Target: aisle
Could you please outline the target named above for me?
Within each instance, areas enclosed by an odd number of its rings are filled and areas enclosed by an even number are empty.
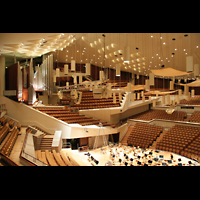
[[[18,135],[17,139],[13,148],[9,157],[18,164],[18,165],[23,166],[20,162],[20,158],[19,158],[21,151],[24,140],[26,133],[26,128],[28,127],[21,127],[21,135]]]

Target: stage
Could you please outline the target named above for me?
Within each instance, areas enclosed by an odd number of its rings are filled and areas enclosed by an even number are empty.
[[[193,160],[177,154],[170,152],[162,151],[158,151],[151,149],[146,149],[146,150],[139,148],[122,145],[115,144],[109,144],[108,146],[94,150],[90,150],[86,152],[79,152],[78,150],[64,149],[60,151],[65,151],[68,155],[72,156],[80,166],[148,166],[200,166],[200,163]]]

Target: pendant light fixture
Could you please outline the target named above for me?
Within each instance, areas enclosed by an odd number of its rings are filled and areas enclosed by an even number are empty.
[[[90,63],[86,63],[86,75],[90,75],[91,73],[90,74],[91,70],[91,64]]]
[[[130,61],[130,47],[129,46],[125,46],[124,49],[124,63],[129,63]]]
[[[65,64],[64,67],[64,74],[67,75],[68,73],[68,64]]]
[[[124,48],[124,63],[129,63],[130,61],[130,47],[128,45],[128,37],[126,33],[126,46]]]
[[[75,71],[75,60],[71,60],[71,71]]]
[[[118,62],[116,65],[116,76],[120,76],[120,64]]]

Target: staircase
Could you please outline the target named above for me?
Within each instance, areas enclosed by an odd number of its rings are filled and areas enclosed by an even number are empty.
[[[41,144],[40,145],[40,150],[43,151],[47,150],[51,150],[51,149],[53,138],[55,136],[51,135],[45,135],[42,140]]]
[[[161,132],[161,135],[156,139],[157,140],[153,142],[153,144],[148,148],[156,149],[156,146],[157,142],[161,141],[164,136],[167,132],[167,130],[165,130],[165,132],[164,130],[162,134]]]
[[[127,145],[127,140],[131,133],[133,128],[135,127],[132,126],[131,125],[128,129],[127,133],[125,135],[122,139],[120,143],[124,145]]]

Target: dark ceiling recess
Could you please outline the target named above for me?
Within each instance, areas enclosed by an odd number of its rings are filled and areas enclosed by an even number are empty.
[[[176,40],[176,38],[172,38],[172,40]]]
[[[139,50],[138,46],[137,48],[136,46],[136,50]]]
[[[189,34],[185,34],[184,37],[187,37],[188,35]]]

